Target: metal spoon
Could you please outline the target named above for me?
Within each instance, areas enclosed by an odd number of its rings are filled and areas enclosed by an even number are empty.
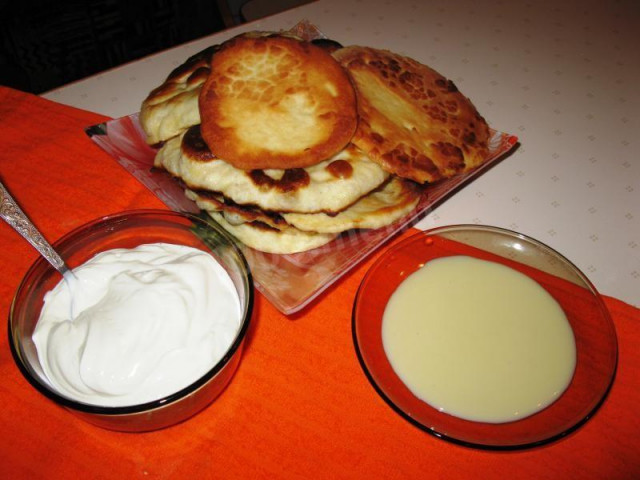
[[[70,290],[71,296],[71,318],[74,318],[73,309],[75,294],[78,288],[78,280],[71,270],[61,257],[49,243],[21,209],[0,181],[0,217],[10,225],[40,253],[63,277]]]

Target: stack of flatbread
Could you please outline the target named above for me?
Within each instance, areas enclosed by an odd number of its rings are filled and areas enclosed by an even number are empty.
[[[249,247],[269,253],[297,253],[324,245],[348,229],[377,229],[395,222],[413,210],[420,201],[423,186],[475,169],[488,159],[489,128],[470,101],[457,90],[454,84],[432,69],[409,58],[387,51],[358,46],[344,47],[332,41],[307,41],[286,33],[249,32],[199,53],[174,70],[162,85],[152,91],[142,105],[140,120],[149,144],[160,146],[154,164],[167,171],[183,185],[186,195],[217,222]]]

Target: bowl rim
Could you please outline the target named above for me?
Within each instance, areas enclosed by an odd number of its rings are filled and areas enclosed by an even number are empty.
[[[236,240],[225,230],[203,215],[199,216],[191,213],[157,209],[133,209],[99,217],[89,221],[73,229],[51,244],[56,249],[62,245],[72,244],[74,239],[83,233],[100,224],[115,224],[120,223],[132,217],[154,216],[168,218],[181,218],[214,230],[224,238],[237,256],[245,273],[243,282],[247,288],[245,305],[242,312],[241,324],[232,343],[222,358],[207,372],[189,385],[171,394],[156,400],[135,405],[119,406],[105,406],[83,403],[61,395],[52,387],[48,387],[34,378],[25,365],[15,343],[13,331],[15,304],[19,293],[25,286],[26,281],[36,269],[43,267],[53,269],[41,255],[31,264],[17,288],[9,309],[8,333],[10,350],[15,363],[23,376],[36,390],[59,405],[79,412],[109,416],[145,413],[170,405],[195,392],[207,383],[227,366],[241,348],[252,320],[255,294],[253,278],[246,258]]]
[[[501,227],[479,224],[452,224],[419,231],[414,233],[392,245],[379,256],[367,270],[358,287],[354,299],[351,315],[352,340],[360,366],[372,387],[390,408],[417,428],[435,437],[457,445],[480,450],[493,451],[511,451],[528,449],[552,443],[571,434],[587,422],[600,408],[610,393],[616,377],[619,360],[619,353],[616,329],[608,309],[601,295],[593,284],[583,272],[572,262],[552,247],[528,235]],[[608,384],[603,390],[600,397],[587,414],[583,416],[571,426],[555,434],[533,441],[529,441],[505,445],[478,442],[463,439],[440,431],[424,424],[405,411],[388,396],[383,386],[378,383],[365,359],[357,334],[357,310],[367,283],[376,270],[384,264],[387,258],[417,239],[455,231],[480,231],[508,236],[530,242],[555,257],[573,270],[594,296],[597,304],[612,332],[613,353],[614,357],[612,369]]]

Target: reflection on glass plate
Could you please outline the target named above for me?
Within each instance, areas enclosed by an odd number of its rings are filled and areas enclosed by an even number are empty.
[[[589,419],[603,402],[613,382],[617,366],[617,341],[615,329],[603,300],[588,279],[571,263],[552,249],[524,235],[498,228],[472,225],[461,225],[434,229],[413,235],[394,245],[375,262],[365,276],[356,296],[352,322],[354,343],[362,367],[375,389],[393,409],[413,424],[437,437],[467,446],[488,449],[520,449],[541,445],[568,435]],[[400,283],[430,260],[459,255],[464,255],[505,265],[530,277],[546,290],[560,305],[573,331],[576,348],[576,367],[569,386],[559,398],[542,410],[522,419],[505,423],[487,423],[467,420],[439,411],[415,396],[394,371],[383,346],[382,331],[383,315],[389,299]],[[458,295],[460,303],[471,296],[462,291]]]
[[[257,287],[275,307],[286,314],[292,314],[302,309],[339,278],[391,237],[408,227],[462,185],[467,183],[494,164],[516,144],[517,137],[494,131],[491,142],[491,159],[478,170],[426,187],[422,200],[413,212],[389,226],[374,230],[352,230],[344,233],[325,246],[306,252],[284,255],[268,254],[244,247],[243,251],[249,263]],[[108,153],[175,212],[198,212],[195,203],[185,197],[183,190],[167,173],[153,168],[153,161],[156,150],[145,143],[144,134],[138,122],[138,115],[134,114],[87,128],[86,131],[93,141]]]

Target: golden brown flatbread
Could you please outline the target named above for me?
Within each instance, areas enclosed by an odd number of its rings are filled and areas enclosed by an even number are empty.
[[[243,170],[234,167],[227,161],[215,157],[202,139],[200,129],[195,125],[181,135],[168,140],[158,152],[155,158],[155,166],[164,169],[181,180],[188,187],[195,190],[202,189],[220,193],[234,202],[243,205],[254,205],[265,210],[281,212],[289,211],[300,212],[319,212],[334,213],[342,210],[382,184],[390,176],[377,163],[373,162],[360,150],[351,144],[331,158],[306,168],[287,169]]]
[[[420,188],[413,182],[393,177],[384,186],[364,197],[353,205],[333,217],[322,213],[310,214],[276,214],[230,204],[206,191],[193,192],[187,189],[186,195],[192,199],[224,228],[246,245],[256,250],[271,253],[284,254],[297,253],[319,247],[328,243],[340,233],[355,228],[379,228],[389,225],[403,217],[416,207],[420,198]]]
[[[259,222],[264,225],[276,230],[285,230],[292,227],[285,221],[281,214],[263,210],[253,205],[242,205],[238,204],[218,193],[200,189],[194,191],[186,187],[185,194],[189,199],[194,201],[199,208],[208,212],[220,212],[228,223],[232,225],[239,225],[245,223],[252,223]]]
[[[162,143],[154,163],[179,179],[188,197],[248,246],[268,253],[294,253],[321,247],[346,230],[382,228],[406,216],[417,206],[423,194],[422,183],[430,183],[475,169],[488,159],[490,129],[468,98],[461,94],[453,83],[429,67],[390,51],[357,46],[344,48],[332,41],[315,44],[284,32],[248,32],[197,54],[173,71],[162,85],[151,92],[143,104],[140,119],[150,144]]]
[[[490,135],[488,126],[469,99],[459,92],[453,83],[432,69],[412,59],[389,51],[359,46],[352,46],[335,51],[333,55],[349,73],[355,85],[358,105],[359,125],[352,141],[390,173],[422,183],[430,183],[471,170],[485,162],[488,157],[488,142]]]
[[[347,74],[326,49],[308,42],[282,35],[271,35],[262,37],[242,36],[236,37],[225,43],[211,60],[211,73],[202,88],[199,100],[202,136],[214,154],[235,167],[246,170],[273,168],[277,169],[300,168],[316,164],[338,153],[348,144],[356,129],[357,119],[355,92]]]
[[[293,228],[278,230],[259,222],[248,222],[235,225],[228,222],[222,213],[214,211],[206,211],[212,218],[226,230],[247,246],[256,250],[268,253],[281,254],[292,254],[310,250],[324,245],[332,241],[337,235],[328,233],[306,232]]]
[[[152,145],[162,142],[179,134],[187,128],[200,123],[200,115],[198,107],[198,101],[200,90],[210,72],[210,63],[213,55],[219,48],[218,44],[205,49],[189,58],[180,66],[173,70],[162,84],[150,92],[142,104],[139,119],[141,125],[146,135],[146,142]]]
[[[220,212],[229,224],[236,225],[259,222],[275,230],[285,231],[293,228],[312,233],[339,233],[352,229],[373,229],[387,226],[411,212],[417,205],[421,197],[421,189],[416,183],[396,177],[392,177],[384,185],[366,195],[347,208],[335,214],[319,213],[293,213],[266,211],[252,205],[240,205],[217,193],[204,190],[194,190],[186,189],[186,196],[197,203],[199,208],[211,212]]]
[[[353,229],[374,229],[387,226],[405,216],[417,206],[421,197],[421,190],[419,186],[410,180],[405,180],[398,177],[391,177],[384,185],[360,199],[354,204],[334,215],[323,213],[282,213],[282,218],[290,225],[300,230],[327,233],[338,233]]]

